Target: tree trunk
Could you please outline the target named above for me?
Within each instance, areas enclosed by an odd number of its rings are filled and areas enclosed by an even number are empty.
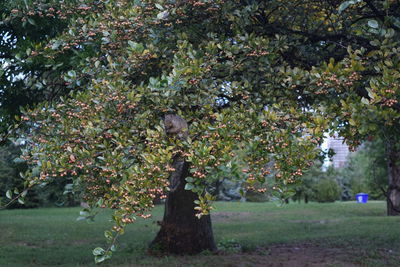
[[[387,151],[388,157],[388,188],[386,196],[387,198],[387,215],[390,216],[400,215],[400,150],[395,142],[389,142]]]
[[[163,220],[161,223],[161,227],[157,235],[150,245],[149,252],[155,254],[196,254],[206,250],[215,251],[216,247],[214,240],[210,216],[202,216],[199,220],[195,215],[196,213],[194,209],[195,205],[194,202],[197,198],[196,194],[190,191],[184,189],[186,183],[185,179],[189,173],[189,163],[178,157],[173,160],[173,167],[175,170],[170,177],[170,191],[167,196]]]

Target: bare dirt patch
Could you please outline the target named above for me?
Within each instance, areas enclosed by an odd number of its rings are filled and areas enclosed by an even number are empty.
[[[356,260],[352,254],[355,251],[349,251],[342,248],[331,248],[321,247],[310,244],[298,244],[294,245],[276,245],[265,248],[260,248],[253,252],[247,253],[230,254],[218,256],[222,265],[219,266],[230,267],[254,266],[259,267],[263,266],[268,267],[325,267],[332,266],[349,267],[364,266]]]
[[[255,265],[252,266],[268,266],[275,267],[281,266],[290,267],[311,266],[315,267],[326,266],[344,266],[348,267],[357,266],[362,266],[362,265],[351,262],[351,256],[347,251],[340,248],[324,248],[309,244],[299,244],[297,245],[281,245],[271,246],[265,249],[264,248],[265,255],[252,255]],[[262,250],[255,253],[261,254],[264,250]]]
[[[226,221],[237,220],[248,220],[249,216],[253,215],[252,214],[251,212],[215,212],[211,214],[212,218],[212,221],[222,222]]]
[[[35,248],[40,248],[40,246],[34,244],[29,242],[24,242],[23,241],[14,243],[16,246],[24,247]]]
[[[335,219],[331,219],[329,220],[292,220],[289,222],[296,223],[304,223],[319,224],[336,223],[340,222],[341,221],[343,220]]]

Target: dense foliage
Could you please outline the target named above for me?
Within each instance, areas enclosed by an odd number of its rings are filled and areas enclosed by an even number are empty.
[[[368,193],[370,199],[376,200],[377,199],[381,200],[386,198],[385,193],[388,178],[387,161],[384,144],[380,139],[363,143],[357,150],[348,156],[346,165],[340,168],[326,167],[322,168],[322,163],[318,161],[309,169],[305,172],[302,178],[302,183],[296,186],[296,193],[292,198],[299,201],[304,200],[305,202],[312,201],[319,201],[322,199],[328,198],[324,192],[337,191],[339,185],[340,198],[335,194],[335,198],[331,197],[332,201],[340,199],[343,200],[354,200],[357,193]]]
[[[337,200],[348,200],[347,195],[350,188],[346,186],[346,184],[342,178],[341,174],[342,170],[340,169],[335,169],[331,166],[327,167],[322,165],[321,161],[317,160],[313,166],[305,172],[302,178],[302,183],[296,186],[296,193],[292,199],[299,202],[303,201],[307,204],[309,201],[326,202],[333,202]]]
[[[243,7],[234,2],[188,2],[183,5],[168,3],[111,1],[93,5],[80,5],[88,14],[70,23],[68,31],[28,54],[32,60],[65,58],[71,53],[89,50],[96,52],[87,57],[83,68],[76,67],[63,75],[65,81],[76,88],[75,92],[55,103],[46,103],[26,112],[22,118],[28,130],[24,136],[30,146],[22,157],[32,165],[41,167],[39,175],[28,174],[27,186],[72,177],[75,188],[84,188],[84,199],[92,207],[110,207],[115,209],[113,232],[107,230],[106,235],[112,246],[117,236],[122,233],[125,225],[134,221],[136,216],[147,218],[157,195],[164,197],[169,186],[168,177],[171,170],[171,159],[178,155],[191,163],[190,177],[186,178],[186,189],[198,193],[198,216],[207,215],[211,207],[205,190],[215,177],[208,175],[213,169],[230,162],[236,151],[243,151],[249,189],[255,181],[268,182],[260,191],[270,190],[286,197],[290,183],[294,184],[313,159],[320,136],[310,133],[323,122],[314,112],[308,111],[297,101],[298,96],[286,74],[292,68],[278,55],[286,49],[285,38],[261,36],[246,31],[246,25],[252,22],[245,16],[232,17],[233,10]],[[189,122],[189,139],[183,140],[166,136],[161,117],[170,113],[177,114]],[[109,256],[111,252],[98,249],[94,251],[99,261]],[[27,15],[31,11],[13,12],[14,20]],[[91,216],[89,209],[82,216]]]
[[[339,174],[342,180],[346,182],[350,190],[352,199],[358,193],[364,192],[369,194],[370,199],[385,199],[385,193],[388,178],[387,161],[384,144],[381,140],[376,140],[371,142],[367,142],[354,154],[349,159],[349,163],[347,167],[341,170]]]
[[[319,180],[315,186],[315,190],[316,192],[315,197],[316,201],[324,203],[327,202],[333,202],[339,199],[340,197],[341,191],[339,186],[335,180],[331,179],[321,179],[323,180]]]
[[[80,193],[72,194],[70,186],[71,181],[66,179],[59,179],[48,185],[44,186],[44,184],[38,186],[27,192],[25,200],[24,198],[9,204],[8,208],[33,208],[41,206],[70,206],[79,205]],[[27,169],[27,165],[26,162],[20,159],[21,151],[21,146],[18,146],[12,143],[9,143],[0,147],[0,197],[0,206],[5,206],[9,202],[7,198],[5,198],[7,190],[13,191],[14,194],[18,195],[19,193],[24,191],[24,181],[21,177],[21,173],[25,173]]]
[[[0,148],[0,193],[3,198],[8,190],[17,190],[14,192],[18,192],[23,190],[23,184],[20,177],[19,173],[25,171],[27,167],[24,161],[18,161],[18,157],[20,156],[21,152],[18,146],[16,146],[12,143],[8,143]],[[29,203],[25,203],[28,207],[35,206],[35,202],[31,197]],[[5,205],[7,199],[0,198],[0,204]],[[13,203],[13,206],[16,207],[21,206],[23,203]]]
[[[50,17],[60,23],[60,28],[36,43],[29,42],[25,53],[15,55],[8,63],[19,71],[19,66],[28,63],[51,69],[53,76],[26,74],[24,88],[31,84],[68,96],[41,104],[24,112],[21,118],[26,131],[19,131],[29,145],[23,157],[31,166],[40,168],[40,174],[26,173],[26,187],[66,178],[72,179],[75,188],[84,189],[84,198],[91,207],[110,207],[115,209],[113,230],[105,233],[112,247],[116,237],[122,233],[125,225],[134,221],[136,216],[147,218],[157,195],[164,197],[170,186],[168,179],[173,158],[181,157],[191,164],[185,188],[198,194],[197,208],[198,216],[207,215],[211,207],[206,189],[218,179],[210,174],[217,168],[229,164],[240,150],[246,165],[243,170],[249,190],[257,181],[265,186],[256,190],[262,192],[268,190],[284,199],[291,196],[291,185],[296,183],[317,155],[315,148],[327,128],[337,131],[354,147],[370,136],[381,136],[389,146],[390,181],[388,194],[392,207],[400,206],[399,142],[398,71],[399,58],[397,45],[399,24],[399,3],[395,1],[247,1],[243,0],[129,1],[118,0],[98,1],[81,0],[77,2],[49,1],[26,2],[13,10],[4,20],[9,25],[17,24],[37,30],[44,18]],[[177,114],[189,123],[189,137],[185,140],[165,135],[163,117],[167,114]],[[111,250],[96,249],[94,253],[99,262],[109,257]],[[81,214],[91,217],[89,209]]]
[[[56,100],[60,95],[68,93],[71,88],[64,82],[63,74],[74,66],[78,66],[83,58],[71,51],[62,55],[53,57],[49,56],[36,56],[35,51],[42,49],[51,39],[65,31],[69,20],[78,18],[81,13],[67,11],[62,1],[42,1],[36,2],[25,0],[5,0],[0,3],[0,15],[2,20],[0,24],[0,63],[2,67],[0,74],[1,101],[0,112],[1,118],[0,129],[3,133],[15,120],[15,116],[21,115],[20,108],[34,105],[39,102]],[[78,1],[68,1],[72,6]]]

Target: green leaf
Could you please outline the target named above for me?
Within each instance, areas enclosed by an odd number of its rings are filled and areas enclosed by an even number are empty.
[[[103,248],[99,247],[95,248],[93,251],[93,255],[96,256],[104,255],[105,254],[105,250]]]
[[[23,198],[18,198],[18,202],[23,205],[25,204],[25,202]]]
[[[393,67],[393,64],[391,60],[388,59],[384,61],[385,65],[389,67]]]
[[[194,187],[195,186],[191,183],[186,183],[185,188],[183,189],[188,190],[192,190]]]
[[[110,259],[112,255],[112,251],[109,251],[107,252],[103,255],[96,255],[95,258],[95,263],[99,263],[104,261]]]
[[[113,235],[111,231],[108,230],[104,232],[105,238],[109,240],[111,240],[113,237]]]
[[[80,213],[80,216],[88,216],[89,214],[89,212],[85,211],[80,211],[79,215]]]
[[[370,44],[373,46],[379,46],[380,45],[380,41],[378,40],[374,40],[370,41]]]
[[[388,30],[387,28],[387,33],[385,34],[385,38],[392,38],[394,36],[395,32],[393,29],[389,28]]]
[[[351,4],[350,1],[346,1],[344,2],[339,6],[338,11],[339,15],[341,13],[346,9],[347,9],[350,4]]]
[[[67,72],[67,74],[71,79],[72,77],[72,79],[76,77],[76,72],[73,70],[71,70]]]
[[[144,51],[144,47],[143,44],[131,41],[130,39],[128,42],[129,45],[133,50],[134,51],[138,53],[142,53]]]
[[[379,27],[379,23],[375,20],[369,20],[368,22],[368,26],[372,28],[377,29]]]
[[[362,97],[361,102],[364,104],[368,105],[369,104],[369,100],[366,98]]]
[[[353,5],[362,1],[364,0],[348,0],[350,1],[346,1],[341,4],[338,9],[338,13],[340,14],[341,13],[351,5]]]
[[[12,199],[12,191],[10,190],[9,189],[6,193],[6,197],[9,199]]]
[[[245,196],[245,193],[243,189],[241,187],[239,191],[239,192],[241,196]]]
[[[101,198],[97,201],[96,206],[98,206],[99,207],[103,205],[104,201],[104,200],[105,199]]]
[[[21,197],[25,197],[27,194],[28,190],[24,190],[21,195]]]
[[[35,21],[31,18],[28,18],[27,20],[31,25],[36,26],[36,25]]]
[[[338,11],[339,15],[341,13],[351,5],[353,1],[346,1],[344,2],[339,6]]]
[[[185,178],[186,182],[191,183],[195,182],[194,181],[194,178],[192,177],[187,177]]]
[[[32,169],[32,175],[31,173],[32,177],[36,177],[40,175],[40,167],[36,167]]]
[[[51,49],[53,50],[57,50],[61,45],[62,44],[61,41],[56,41],[52,44]]]
[[[159,13],[158,12],[157,17],[158,19],[163,20],[167,19],[169,15],[169,12],[168,11],[164,11]]]
[[[109,258],[105,255],[101,255],[103,256],[95,256],[95,263],[99,263],[103,262]]]
[[[113,62],[112,58],[109,54],[107,57],[107,62],[108,60],[109,64],[112,64]]]

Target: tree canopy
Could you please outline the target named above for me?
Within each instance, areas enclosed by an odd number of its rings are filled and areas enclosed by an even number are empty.
[[[190,164],[190,174],[186,179],[185,188],[197,194],[196,208],[198,217],[208,215],[211,208],[207,187],[215,178],[211,173],[220,166],[229,165],[239,151],[248,165],[243,171],[249,190],[257,180],[266,187],[257,190],[270,190],[285,199],[318,154],[317,148],[326,130],[337,131],[354,147],[371,135],[387,136],[394,167],[392,189],[399,187],[400,177],[396,177],[398,154],[399,91],[398,86],[398,51],[399,3],[395,1],[253,1],[237,0],[127,1],[119,0],[80,2],[42,1],[18,5],[4,20],[9,26],[23,22],[22,28],[55,27],[54,34],[44,34],[38,40],[26,42],[30,46],[16,45],[21,50],[8,62],[18,73],[26,65],[23,88],[33,85],[57,96],[25,111],[21,119],[25,128],[21,134],[29,143],[23,157],[36,170],[27,173],[27,187],[57,179],[72,178],[75,187],[84,188],[84,198],[91,207],[110,207],[115,209],[113,230],[105,232],[112,245],[125,226],[135,220],[135,216],[148,217],[156,196],[165,197],[172,186],[167,179],[174,170],[171,164],[174,157],[181,157]],[[188,139],[166,135],[163,119],[166,114],[178,115],[189,123]],[[108,258],[111,251],[97,250],[98,261]],[[391,204],[400,206],[400,198],[392,197]],[[29,40],[27,31],[16,41]],[[11,81],[6,78],[7,89],[17,83]],[[83,216],[91,216],[90,211],[84,211]]]

